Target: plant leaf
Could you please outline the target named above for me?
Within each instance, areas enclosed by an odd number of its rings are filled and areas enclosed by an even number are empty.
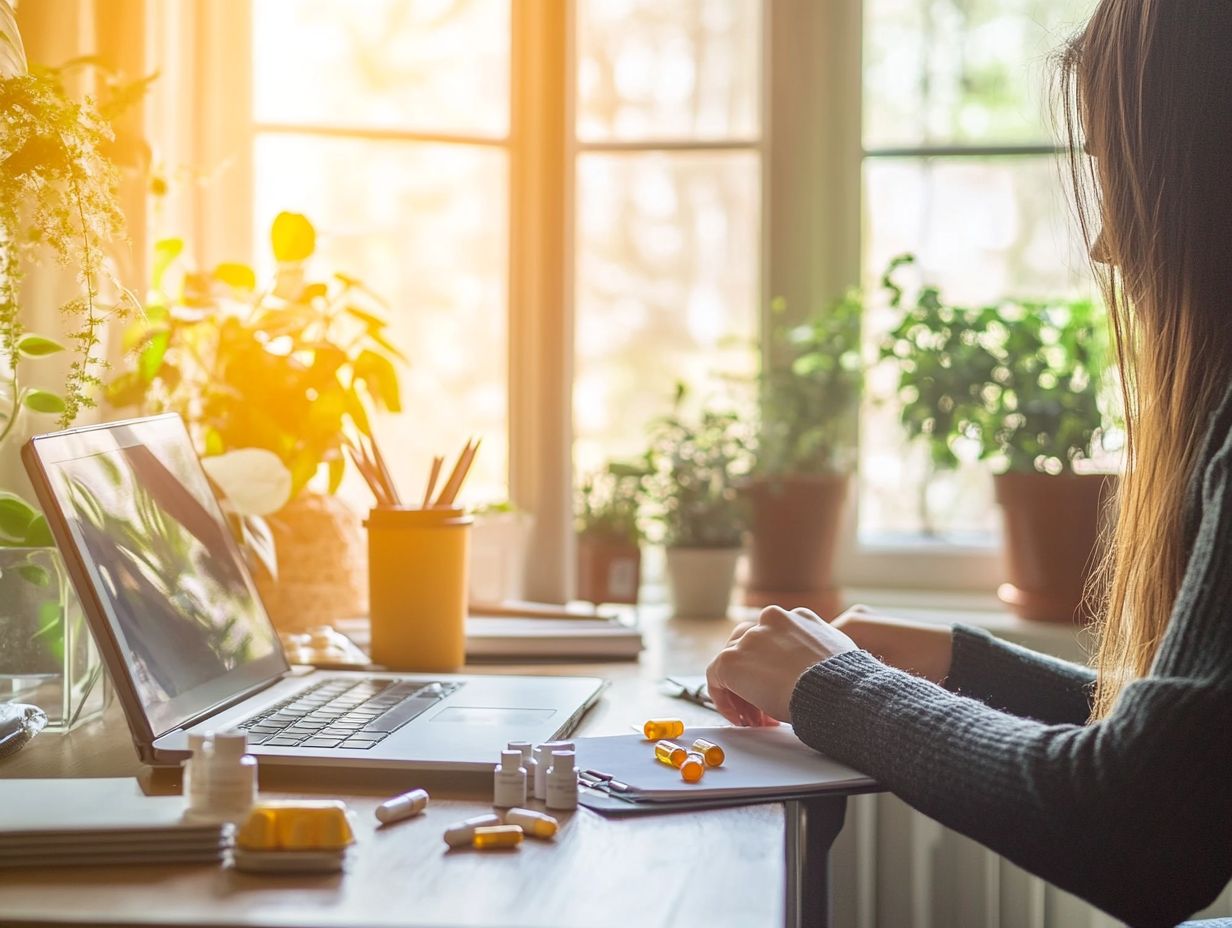
[[[268,516],[282,508],[290,498],[292,481],[291,473],[274,452],[259,448],[245,448],[202,459],[201,463],[210,479],[219,487],[233,511],[243,516]]]
[[[30,525],[38,515],[38,511],[16,494],[0,491],[0,533],[16,539],[21,539],[25,537]]]
[[[66,409],[66,404],[64,398],[57,394],[42,390],[32,389],[23,395],[22,402],[26,407],[36,412],[54,414],[62,414]]]
[[[283,211],[276,216],[271,227],[271,242],[275,259],[280,262],[293,262],[305,260],[314,253],[316,245],[316,232],[311,222],[304,215]]]
[[[28,582],[36,586],[45,587],[49,586],[51,582],[51,575],[46,569],[39,565],[35,564],[26,564],[18,569],[18,574]]]
[[[18,341],[17,350],[23,356],[29,358],[44,357],[65,350],[63,345],[51,339],[41,336],[31,334],[23,337]]]
[[[243,264],[231,262],[217,264],[213,272],[214,279],[233,288],[250,291],[256,289],[256,275],[252,268]]]
[[[166,238],[155,242],[151,276],[151,288],[160,292],[163,288],[162,283],[166,272],[184,250],[184,239],[176,238]]]
[[[393,364],[388,358],[369,350],[363,350],[354,362],[354,377],[367,384],[369,391],[378,404],[391,412],[401,412],[400,392],[397,373]]]
[[[45,517],[39,513],[28,527],[25,533],[24,542],[28,547],[55,547],[55,542]]]

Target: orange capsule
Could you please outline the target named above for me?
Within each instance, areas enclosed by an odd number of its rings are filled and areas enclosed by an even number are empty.
[[[686,758],[688,753],[685,748],[668,740],[659,740],[655,746],[655,756],[658,761],[673,767],[679,768]]]
[[[693,753],[688,753],[686,758],[680,766],[681,778],[688,783],[695,783],[701,780],[705,771],[705,762],[701,754]]]
[[[684,721],[677,719],[652,719],[645,722],[643,728],[644,735],[647,740],[656,741],[664,739],[669,739],[681,736],[685,730]]]
[[[725,754],[721,746],[707,740],[698,738],[694,741],[691,747],[691,751],[702,755],[707,766],[712,767],[718,767],[722,765],[725,759]]]

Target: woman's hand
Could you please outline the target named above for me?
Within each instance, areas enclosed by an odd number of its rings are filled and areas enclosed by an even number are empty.
[[[864,606],[854,606],[828,624],[806,609],[786,610],[773,606],[762,611],[759,621],[738,624],[725,648],[711,663],[707,673],[709,692],[721,714],[736,725],[773,725],[790,719],[790,696],[800,676],[813,665],[845,651],[863,648],[889,665],[924,677],[939,685],[949,673],[952,648],[951,627],[880,616]]]
[[[738,626],[728,644],[711,663],[707,671],[708,691],[718,711],[733,724],[750,726],[773,725],[790,719],[789,703],[797,678],[813,665],[843,652],[858,649],[858,645],[846,634],[805,609],[789,611],[773,606],[763,610],[758,622]]]

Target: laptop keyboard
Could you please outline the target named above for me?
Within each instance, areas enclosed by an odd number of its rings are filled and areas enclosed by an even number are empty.
[[[406,681],[372,678],[326,680],[309,687],[283,702],[245,720],[237,727],[247,733],[249,744],[285,747],[297,746],[320,749],[366,750],[371,748],[460,687],[461,682],[438,682]]]

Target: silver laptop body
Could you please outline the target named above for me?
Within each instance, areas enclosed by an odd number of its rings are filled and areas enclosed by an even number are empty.
[[[249,732],[251,751],[265,764],[414,769],[491,769],[508,740],[545,741],[568,735],[605,686],[601,679],[555,676],[453,675],[321,670],[290,666],[179,415],[170,414],[36,436],[23,447],[23,459],[122,705],[140,758],[148,764],[176,763],[187,755],[189,733],[241,727]]]

